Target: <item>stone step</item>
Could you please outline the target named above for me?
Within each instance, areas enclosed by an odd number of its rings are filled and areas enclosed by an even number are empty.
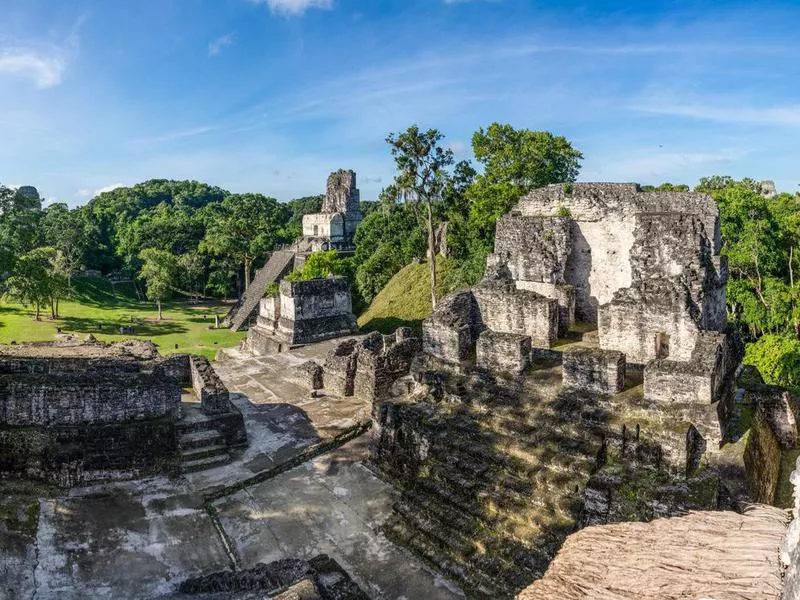
[[[215,429],[207,429],[205,430],[195,431],[182,434],[179,438],[179,447],[183,450],[188,450],[194,448],[198,448],[213,445],[218,445],[224,441],[223,436]]]
[[[202,419],[181,420],[175,425],[179,436],[183,436],[185,434],[201,432],[217,431],[215,419],[206,418]]]
[[[181,451],[182,462],[185,463],[204,458],[223,455],[228,456],[228,447],[223,444],[216,444],[214,445],[192,448]]]
[[[230,455],[226,453],[225,455],[220,455],[202,458],[183,462],[181,467],[182,473],[188,473],[200,471],[226,465],[230,463],[232,459]]]

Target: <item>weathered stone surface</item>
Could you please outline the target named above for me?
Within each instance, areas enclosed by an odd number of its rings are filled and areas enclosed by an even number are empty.
[[[530,365],[531,341],[529,337],[517,334],[503,333],[498,333],[487,329],[480,334],[477,343],[476,351],[477,365],[488,370],[505,372],[516,374],[523,372]]]
[[[229,391],[214,370],[208,359],[202,356],[191,356],[190,361],[192,383],[196,396],[200,399],[202,411],[208,414],[224,413],[232,411]]]
[[[564,273],[567,261],[572,249],[572,220],[567,217],[533,216],[523,216],[512,211],[500,218],[497,222],[495,242],[495,253],[501,255],[508,266],[514,280],[519,281],[555,284],[565,284]]]
[[[358,345],[357,352],[356,370],[354,378],[354,394],[359,397],[372,402],[389,398],[391,387],[397,379],[408,374],[415,356],[422,351],[422,340],[418,337],[408,337],[404,334],[401,341],[396,341],[388,346],[380,336],[369,335]]]
[[[357,349],[358,339],[349,339],[340,343],[329,352],[326,358],[324,366],[324,387],[341,396],[352,396],[354,392],[354,384],[357,365]]]
[[[787,486],[794,458],[797,454],[798,440],[798,433],[796,421],[797,399],[787,391],[773,386],[760,386],[747,392],[754,406],[754,415],[744,454],[744,461],[751,494],[756,501],[771,504],[775,503],[778,490],[783,486]]]
[[[283,350],[285,346],[307,344],[352,334],[357,331],[357,325],[352,312],[350,286],[346,278],[339,277],[304,281],[281,281],[278,297],[263,298],[260,303],[260,312],[256,326],[251,328],[242,347],[254,354],[263,354]]]
[[[296,243],[294,247],[305,252],[336,249],[343,250],[352,250],[353,236],[358,225],[363,218],[360,208],[360,193],[357,187],[355,171],[350,170],[340,170],[330,174],[327,183],[326,193],[322,206],[321,213],[308,214],[303,217],[303,243]]]
[[[306,361],[292,368],[296,378],[311,389],[314,390],[322,389],[324,386],[324,378],[323,380],[324,371],[323,367],[314,361]]]
[[[771,507],[755,505],[742,514],[728,511],[690,513],[685,516],[656,520],[649,523],[626,523],[589,527],[569,536],[543,577],[517,596],[517,600],[636,600],[644,598],[655,600],[672,600],[678,598],[723,598],[731,600],[775,600],[781,591],[781,571],[776,554],[776,547],[786,526],[785,512]]]
[[[781,543],[780,557],[785,569],[783,594],[782,592],[781,600],[800,600],[800,455],[796,460],[790,479],[793,495],[792,520],[786,533]]]
[[[482,329],[477,303],[471,291],[461,291],[447,296],[439,302],[436,309],[423,321],[423,348],[425,352],[444,361],[454,363],[467,359],[471,355],[478,335]]]
[[[626,360],[624,353],[593,348],[576,347],[563,352],[562,373],[564,386],[577,388],[595,392],[601,394],[616,394],[623,390],[625,383]]]
[[[557,301],[527,290],[519,290],[512,286],[499,285],[490,281],[485,281],[472,289],[477,303],[482,325],[496,332],[517,334],[530,337],[532,346],[539,348],[549,348],[558,335],[559,306]]]

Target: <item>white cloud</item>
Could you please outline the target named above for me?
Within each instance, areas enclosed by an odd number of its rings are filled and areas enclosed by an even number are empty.
[[[40,89],[56,86],[61,82],[66,62],[59,51],[51,55],[39,54],[35,52],[15,49],[8,49],[0,51],[0,75],[11,75],[29,79]]]
[[[267,4],[273,13],[289,16],[302,15],[307,9],[312,8],[330,9],[333,5],[333,0],[249,0],[256,4]]]
[[[208,44],[208,56],[215,56],[219,54],[225,47],[231,45],[233,42],[233,33],[229,33],[214,40]]]
[[[90,189],[86,188],[78,190],[75,194],[75,197],[80,198],[93,198],[105,192],[109,192],[122,187],[126,187],[124,183],[113,183],[115,184],[108,185],[95,190]]]
[[[701,103],[652,103],[633,106],[635,110],[652,113],[731,123],[782,126],[800,126],[800,105],[793,105],[762,107],[732,106],[723,106],[713,100]]]

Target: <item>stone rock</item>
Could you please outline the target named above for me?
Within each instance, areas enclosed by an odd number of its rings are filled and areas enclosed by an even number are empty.
[[[477,341],[476,356],[478,366],[491,371],[507,372],[513,374],[520,374],[530,365],[531,345],[530,337],[517,334],[503,333],[498,333],[487,329],[481,333]]]
[[[624,390],[626,366],[625,354],[619,352],[592,348],[576,347],[563,352],[562,373],[564,386],[581,389],[611,396]]]

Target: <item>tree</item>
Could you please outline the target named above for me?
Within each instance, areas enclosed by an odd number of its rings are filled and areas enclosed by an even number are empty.
[[[47,247],[40,247],[32,250],[20,256],[16,263],[14,271],[8,278],[6,282],[7,289],[6,296],[26,306],[33,305],[35,309],[35,320],[40,320],[42,306],[51,305],[51,317],[56,319],[56,300],[64,290],[64,281],[55,271],[53,264],[57,253],[55,249]]]
[[[145,281],[147,297],[152,301],[156,302],[158,313],[158,320],[163,320],[162,301],[172,288],[177,266],[174,255],[166,251],[153,248],[147,248],[141,252],[140,257],[143,262],[139,276]]]
[[[39,245],[39,221],[42,212],[36,206],[28,205],[21,201],[13,189],[0,186],[0,275],[12,272],[19,257],[31,251]]]
[[[428,241],[428,259],[431,275],[431,297],[433,309],[437,306],[436,289],[436,255],[433,220],[433,203],[441,198],[448,179],[446,168],[453,164],[453,154],[451,150],[443,148],[440,143],[444,136],[433,128],[422,133],[416,125],[399,134],[391,134],[385,139],[390,146],[398,172],[395,178],[395,186],[407,201],[425,203]]]
[[[269,198],[259,194],[237,194],[229,196],[206,213],[207,228],[205,237],[201,244],[201,249],[208,253],[235,258],[244,268],[244,289],[249,286],[252,266],[255,259],[266,255],[279,243],[287,241],[287,235],[284,227],[290,216],[290,209],[273,198]]]
[[[58,251],[58,270],[67,277],[67,287],[71,286],[71,278],[73,273],[81,268],[88,246],[88,239],[85,221],[79,209],[71,210],[64,203],[57,203],[49,206],[43,211],[40,225],[45,243]]]
[[[509,211],[521,196],[536,188],[551,184],[572,182],[577,179],[583,155],[563,136],[556,136],[549,132],[523,129],[518,130],[509,125],[493,123],[485,131],[482,127],[472,137],[473,151],[477,161],[483,165],[484,169],[467,192],[470,208],[469,222],[476,236],[484,242],[483,248],[493,246],[495,224],[498,218]]]
[[[303,281],[343,275],[345,271],[345,265],[343,260],[338,258],[336,250],[314,252],[308,256],[301,269],[295,270],[286,277],[287,280]]]

